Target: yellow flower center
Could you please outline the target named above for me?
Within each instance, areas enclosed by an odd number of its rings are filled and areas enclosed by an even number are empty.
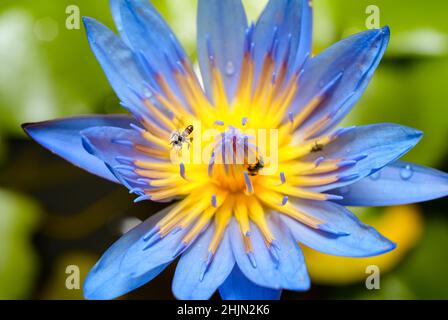
[[[177,228],[190,228],[183,241],[184,247],[191,243],[210,222],[215,223],[216,231],[209,248],[211,254],[215,253],[231,218],[235,218],[239,225],[248,255],[252,252],[250,233],[250,220],[260,229],[268,246],[275,246],[275,240],[266,222],[266,214],[272,210],[289,216],[315,229],[323,229],[326,223],[296,209],[291,199],[310,199],[320,201],[335,198],[329,195],[311,191],[306,188],[333,183],[339,179],[337,172],[343,165],[351,165],[355,163],[341,159],[326,159],[317,157],[338,135],[338,133],[314,138],[315,134],[327,124],[330,118],[325,118],[302,130],[297,130],[326,98],[325,90],[296,115],[286,113],[299,88],[299,74],[287,76],[286,62],[277,67],[272,55],[267,54],[264,65],[256,80],[254,74],[254,63],[247,52],[242,63],[240,84],[233,100],[228,101],[221,73],[211,61],[213,96],[210,100],[205,96],[187,60],[182,62],[182,70],[175,71],[176,81],[190,109],[186,109],[162,76],[157,79],[163,93],[155,96],[154,100],[168,109],[174,117],[162,112],[151,99],[144,101],[154,117],[168,129],[149,123],[142,122],[146,130],[142,132],[144,138],[157,148],[150,148],[138,145],[137,149],[153,157],[154,161],[135,161],[136,172],[139,176],[150,179],[150,188],[144,191],[154,201],[167,201],[177,198],[181,199],[157,225],[153,234],[160,238]],[[303,160],[306,156],[316,153],[316,161]],[[275,70],[276,76],[274,82],[272,75]]]

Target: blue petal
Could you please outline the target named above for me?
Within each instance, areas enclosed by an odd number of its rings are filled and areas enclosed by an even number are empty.
[[[111,85],[122,102],[123,105],[139,119],[145,116],[150,117],[149,112],[142,102],[142,97],[147,90],[145,83],[145,79],[137,62],[134,54],[124,42],[109,29],[92,18],[84,17],[84,22],[88,38],[91,48],[102,67]]]
[[[212,77],[209,57],[212,53],[216,64],[222,75],[224,80],[227,94],[231,101],[233,97],[239,81],[240,71],[244,51],[245,33],[247,26],[247,18],[241,0],[199,0],[198,7],[198,20],[197,24],[198,36],[198,56],[205,87],[209,97],[212,97],[212,88],[211,90]],[[210,47],[213,52],[208,52]]]
[[[83,144],[87,151],[96,156],[105,162],[111,165],[117,165],[121,163],[116,160],[118,156],[131,158],[135,160],[148,160],[153,158],[137,150],[134,146],[138,144],[145,146],[152,146],[136,130],[110,127],[94,127],[81,131],[81,136],[83,140]]]
[[[448,195],[448,174],[437,170],[401,161],[398,161],[389,165],[373,175],[358,182],[353,185],[333,190],[329,193],[340,195],[345,198],[338,202],[343,205],[352,206],[380,206],[399,205],[427,201],[438,198],[444,197]]]
[[[254,35],[256,72],[260,73],[266,53],[271,49],[273,41],[277,41],[276,48],[276,57],[282,59],[289,50],[288,63],[288,67],[300,67],[308,56],[311,54],[312,36],[312,11],[309,0],[270,0],[258,21],[255,28]]]
[[[133,145],[142,145],[148,147],[152,146],[142,137],[140,133],[135,130],[128,130],[119,128],[107,127],[96,127],[81,131],[82,142],[85,149],[94,156],[103,161],[121,183],[130,189],[134,189],[142,185],[139,182],[140,177],[134,173],[133,164],[120,162],[120,158],[129,159],[129,161],[141,160],[154,162],[155,160],[147,155],[137,150]]]
[[[119,31],[121,37],[126,44],[129,45],[129,41],[124,33],[122,19],[120,10],[121,0],[110,0],[110,6],[112,15],[116,26],[118,31]]]
[[[332,233],[317,230],[309,227],[286,216],[279,214],[278,215],[291,231],[295,240],[311,248],[324,253],[338,256],[355,257],[366,257],[378,255],[393,250],[396,245],[384,237],[373,228],[365,225],[354,215],[348,210],[342,206],[331,202],[300,200],[293,204],[298,210],[318,219],[331,229],[347,233],[339,236]]]
[[[233,270],[224,283],[220,286],[219,291],[221,296],[223,300],[279,300],[281,296],[281,290],[275,290],[258,286],[246,278],[239,268],[236,265]]]
[[[114,299],[123,295],[145,284],[150,281],[163,271],[167,264],[160,265],[150,270],[138,277],[132,277],[128,274],[121,273],[119,269],[121,261],[128,249],[159,221],[168,212],[165,210],[150,218],[123,236],[108,249],[101,258],[91,270],[86,278],[83,289],[84,295],[87,299],[98,300]]]
[[[360,33],[339,42],[306,63],[300,81],[300,89],[290,111],[297,113],[321,92],[322,88],[333,81],[342,73],[342,78],[330,96],[325,99],[316,112],[303,124],[302,128],[308,127],[324,117],[329,117],[330,121],[318,132],[316,136],[327,131],[335,126],[340,122],[356,103],[365,90],[379,63],[386,49],[390,35],[388,27],[378,30],[371,30]]]
[[[150,63],[154,63],[157,68],[164,70],[163,74],[169,76],[171,73],[170,65],[166,58],[171,59],[174,63],[182,58],[187,58],[181,45],[168,25],[150,2],[145,0],[113,0],[120,13],[121,19],[117,19],[122,25],[121,35],[126,37],[129,41],[130,47],[136,52],[141,53],[147,58]]]
[[[301,27],[299,43],[297,50],[295,61],[294,70],[303,66],[307,58],[311,57],[312,49],[313,25],[313,16],[312,1],[302,0],[302,10]]]
[[[239,226],[235,220],[232,220],[230,227],[232,248],[236,262],[243,273],[249,280],[260,286],[278,290],[285,289],[299,291],[309,290],[310,282],[303,255],[300,248],[285,225],[278,219],[271,215],[267,217],[269,227],[275,238],[279,248],[278,250],[273,247],[268,248],[260,231],[255,225],[251,223],[251,239],[253,247],[253,258],[255,262],[251,262],[249,256],[246,252]]]
[[[235,264],[227,230],[218,249],[212,258],[208,250],[216,229],[212,224],[204,233],[190,248],[181,258],[177,266],[173,281],[172,289],[175,296],[181,300],[205,300],[210,298],[231,272]]]
[[[328,159],[357,159],[357,164],[344,170],[339,173],[341,179],[337,182],[311,189],[318,191],[325,191],[351,184],[381,169],[388,164],[400,158],[417,144],[421,140],[423,133],[415,129],[395,124],[383,123],[340,130],[336,139],[324,147],[322,151],[313,153],[306,157],[306,161],[314,161],[321,157]],[[320,175],[324,177],[327,175]]]
[[[135,52],[140,68],[146,76],[146,80],[150,85],[150,91],[165,94],[156,78],[161,76],[167,83],[169,89],[173,91],[175,95],[185,108],[190,108],[178,84],[175,73],[184,71],[183,62],[189,63],[186,55],[181,45],[165,21],[153,6],[146,0],[116,0],[120,11],[122,28],[121,36],[127,40],[131,49]]]
[[[183,252],[178,249],[183,248],[182,241],[189,229],[183,229],[179,230],[175,230],[161,239],[155,235],[153,239],[157,239],[157,241],[148,240],[145,236],[140,237],[128,250],[123,259],[120,267],[120,271],[126,274],[132,274],[132,277],[139,278],[149,271],[159,267],[160,266],[171,263],[174,260]],[[188,246],[183,249],[188,249]]]
[[[30,137],[49,150],[65,159],[71,163],[91,173],[107,179],[114,182],[118,182],[101,160],[85,151],[82,144],[81,131],[92,127],[103,126],[107,126],[123,128],[129,128],[134,121],[131,117],[123,115],[113,115],[111,116],[90,116],[76,117],[49,121],[38,123],[26,124],[22,127]]]

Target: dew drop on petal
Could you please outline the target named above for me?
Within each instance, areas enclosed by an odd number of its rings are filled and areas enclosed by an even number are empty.
[[[412,175],[413,175],[413,171],[410,165],[406,165],[400,172],[400,175],[403,180],[407,180],[411,179]]]
[[[144,98],[149,99],[151,99],[153,95],[151,91],[147,88],[144,88],[143,94]]]
[[[233,76],[235,73],[235,67],[233,62],[232,61],[228,61],[226,67],[226,72],[227,76]]]

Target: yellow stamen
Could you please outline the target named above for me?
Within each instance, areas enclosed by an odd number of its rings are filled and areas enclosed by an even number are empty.
[[[277,203],[280,203],[282,198],[280,195],[275,192],[270,191],[266,190],[261,190],[257,195],[259,200],[266,204],[269,207],[273,209],[278,212],[285,214],[296,220],[309,226],[317,229],[319,225],[323,222],[315,218],[307,215],[301,212],[296,209],[289,203],[282,206]]]
[[[151,156],[160,158],[161,159],[166,159],[167,155],[169,155],[169,154],[168,150],[160,150],[137,144],[136,146],[135,144],[135,149],[141,152]]]
[[[159,138],[155,136],[148,131],[144,131],[142,134],[143,138],[147,140],[149,142],[153,143],[158,146],[164,149],[168,149],[169,145],[166,140],[162,139]]]
[[[250,226],[248,212],[246,204],[246,197],[241,195],[237,197],[236,201],[235,214],[235,218],[239,224],[240,226],[241,231],[243,235],[248,235],[250,232]]]
[[[324,147],[334,139],[330,136],[325,136],[319,138],[314,141],[307,141],[297,146],[290,146],[284,147],[279,150],[279,161],[287,161],[303,157],[311,153],[316,146]]]
[[[274,240],[275,239],[267,224],[265,212],[264,212],[263,208],[256,198],[252,197],[251,197],[249,201],[249,212],[251,220],[257,225],[263,235],[264,239],[265,239],[266,243],[271,244]]]
[[[226,203],[225,208],[223,205],[222,209],[218,210],[215,216],[215,227],[216,225],[215,233],[210,243],[209,248],[209,252],[214,254],[217,250],[221,241],[228,224],[232,216],[233,200],[231,197]]]
[[[176,128],[173,124],[173,120],[168,118],[168,117],[161,112],[151,101],[147,100],[144,101],[144,102],[151,112],[153,116],[162,122],[168,130],[174,131],[177,129]]]
[[[230,109],[229,108],[227,97],[224,85],[220,71],[214,66],[212,68],[212,85],[214,97],[214,100],[216,108],[221,112],[226,112]]]

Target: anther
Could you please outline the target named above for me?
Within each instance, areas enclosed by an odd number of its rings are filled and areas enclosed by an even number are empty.
[[[273,257],[275,261],[277,266],[278,266],[279,262],[280,262],[280,258],[277,251],[275,247],[271,245],[269,247],[269,252],[270,252],[272,257]]]
[[[110,141],[114,144],[116,144],[128,147],[134,147],[134,143],[132,141],[128,140],[113,139]]]
[[[130,126],[133,129],[138,132],[142,134],[146,132],[146,130],[135,124],[131,123]]]
[[[137,183],[144,186],[149,186],[147,187],[151,186],[151,181],[150,179],[140,178],[138,180],[137,178]]]
[[[180,244],[173,254],[173,258],[177,257],[178,256],[183,253],[186,249],[188,244],[184,242],[181,242]]]
[[[143,240],[145,241],[149,241],[152,237],[160,232],[160,228],[156,226],[157,227],[154,227],[147,233],[143,236]]]
[[[116,159],[115,160],[120,163],[126,165],[133,165],[134,163],[134,159],[128,157],[118,156],[114,158]]]
[[[186,176],[186,172],[184,163],[180,163],[180,176],[185,180],[187,180]]]
[[[279,30],[278,26],[275,26],[273,30],[273,36],[272,41],[269,48],[268,49],[268,53],[272,55],[273,55],[278,43],[278,38],[277,40],[278,34],[278,30]]]
[[[331,202],[331,200],[336,201],[343,200],[343,197],[341,196],[329,194],[324,195],[326,196],[326,200],[330,200]]]
[[[351,175],[338,177],[338,181],[341,182],[346,182],[358,179],[360,178],[360,175],[358,174],[353,174]]]
[[[354,129],[356,129],[356,126],[350,126],[352,127],[342,128],[341,128],[335,131],[332,135],[333,138],[337,138],[343,135],[353,132]]]
[[[209,177],[212,177],[213,176],[213,172],[215,161],[215,152],[213,151],[210,159],[208,169],[208,173]]]
[[[171,35],[169,36],[173,47],[174,47],[177,56],[181,61],[184,60],[186,58],[185,54],[183,50],[180,46],[175,37],[173,34],[169,34]]]
[[[204,262],[202,266],[200,277],[200,278],[201,283],[204,279],[205,275],[209,269],[210,266],[214,256],[212,252],[209,252],[207,258]]]
[[[291,112],[288,113],[288,118],[291,125],[295,124],[294,123],[294,114]]]
[[[257,268],[257,265],[254,254],[253,252],[248,252],[247,255],[253,268]]]
[[[353,166],[357,164],[357,161],[353,160],[344,160],[346,161],[342,161],[338,163],[338,167],[340,168],[344,168]]]
[[[215,56],[213,48],[211,41],[211,39],[209,34],[207,34],[206,37],[206,44],[208,56],[211,64],[213,67],[215,64]]]
[[[152,247],[154,245],[162,239],[161,235],[158,233],[156,233],[148,240],[146,245],[143,249],[143,251],[145,251]]]
[[[337,231],[332,228],[327,224],[320,224],[319,226],[318,224],[318,229],[324,232],[336,235],[337,236],[348,236],[351,234],[346,232],[341,231]]]
[[[215,194],[213,194],[211,199],[211,203],[214,208],[217,208],[217,198]]]
[[[253,187],[252,182],[248,173],[246,172],[244,172],[244,176],[246,185],[246,190],[248,194],[253,194],[254,192],[254,191]]]
[[[172,58],[166,53],[164,53],[164,58],[167,64],[170,69],[171,72],[176,73],[180,71],[178,68],[178,66]]]
[[[134,203],[138,203],[144,201],[150,200],[151,198],[151,196],[147,195],[142,195],[140,196],[134,200]]]
[[[320,166],[323,161],[325,161],[325,157],[321,157],[317,158],[314,162],[315,166],[318,167]]]
[[[282,185],[286,183],[286,177],[284,172],[282,172],[280,173],[280,177],[281,185]]]
[[[369,156],[365,154],[361,154],[363,155],[359,155],[349,159],[355,161],[357,161],[358,162],[367,158]]]
[[[134,188],[130,190],[129,193],[129,194],[133,194],[142,195],[144,194],[144,190],[140,188]]]
[[[182,230],[184,229],[180,226],[178,226],[174,228],[172,232],[173,236],[174,235],[176,234]]]
[[[127,165],[117,165],[112,167],[114,170],[121,171],[129,171],[134,172],[134,170],[135,168],[131,166]]]

